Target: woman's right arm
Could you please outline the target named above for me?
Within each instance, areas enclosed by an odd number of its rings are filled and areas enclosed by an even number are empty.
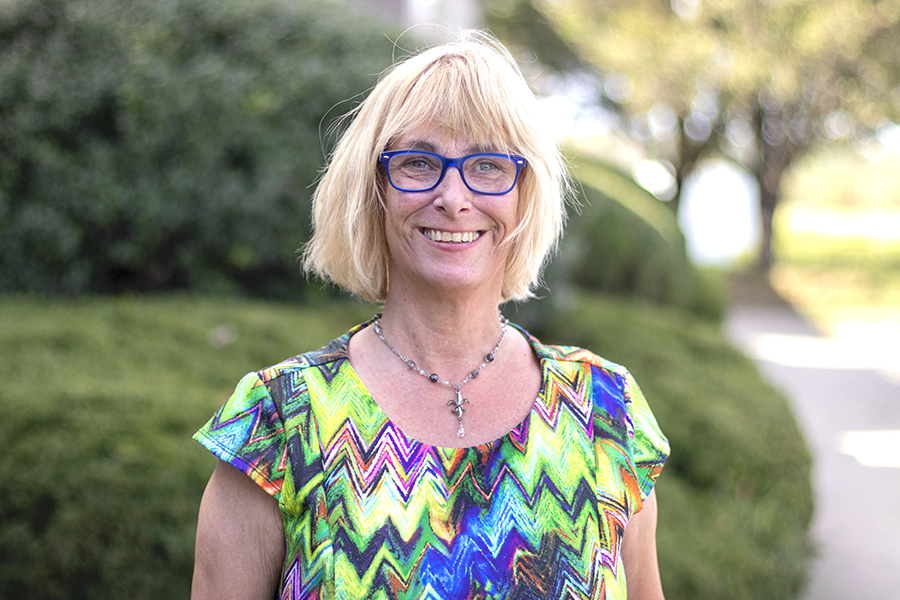
[[[277,501],[257,485],[248,476],[219,459],[203,495],[199,513],[191,600],[271,600],[275,595],[284,559],[285,541],[282,520]]]

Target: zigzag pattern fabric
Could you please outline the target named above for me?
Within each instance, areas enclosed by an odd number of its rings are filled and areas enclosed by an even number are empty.
[[[362,384],[348,360],[347,341],[363,324],[322,348],[245,377],[219,412],[194,437],[206,448],[247,475],[278,500],[283,516],[287,550],[278,597],[285,599],[416,599],[559,598],[626,599],[626,586],[620,550],[625,526],[652,488],[670,449],[634,380],[626,370],[579,348],[545,346],[528,336],[542,366],[543,387],[531,411],[520,425],[493,443],[466,448],[438,448],[407,438],[382,412]]]

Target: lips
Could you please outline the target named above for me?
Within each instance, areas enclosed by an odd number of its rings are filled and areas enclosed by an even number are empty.
[[[423,229],[424,235],[433,241],[441,242],[460,243],[471,242],[477,240],[481,235],[481,231],[455,232],[451,232],[432,229]]]

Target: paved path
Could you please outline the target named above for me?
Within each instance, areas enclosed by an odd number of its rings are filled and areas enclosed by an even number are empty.
[[[787,395],[815,460],[813,476],[816,506],[812,532],[818,550],[810,574],[810,584],[802,600],[900,600],[900,376],[900,336],[877,334],[869,340],[829,338],[819,334],[770,290],[743,290],[739,287],[724,325],[731,339],[758,363],[764,375]]]

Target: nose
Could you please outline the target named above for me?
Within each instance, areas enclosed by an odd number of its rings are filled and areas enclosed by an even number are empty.
[[[447,169],[443,179],[435,190],[437,194],[433,203],[436,209],[445,213],[449,216],[455,216],[460,213],[467,212],[471,207],[472,193],[463,181],[461,173],[457,166],[453,165]]]

